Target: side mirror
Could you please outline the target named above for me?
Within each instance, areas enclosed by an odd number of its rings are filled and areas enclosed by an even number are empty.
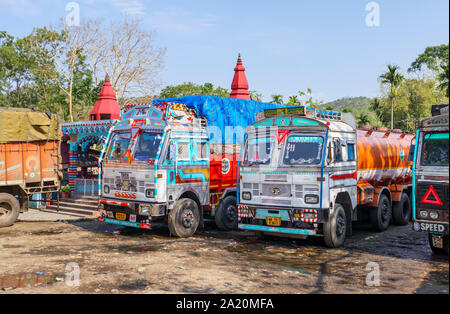
[[[413,162],[414,160],[415,145],[411,145],[409,151],[408,157],[408,161]]]

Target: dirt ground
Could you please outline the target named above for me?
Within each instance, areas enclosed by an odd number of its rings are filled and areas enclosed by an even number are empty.
[[[346,241],[345,249],[326,249],[319,238],[303,240],[283,239],[279,238],[259,240],[253,232],[219,232],[212,223],[208,223],[205,231],[187,239],[170,238],[168,229],[165,225],[155,226],[151,232],[105,224],[92,220],[82,221],[53,222],[45,221],[36,222],[20,221],[11,227],[0,229],[0,293],[215,293],[250,293],[254,294],[289,293],[432,293],[449,294],[449,265],[447,256],[436,256],[431,253],[425,235],[411,231],[411,226],[393,227],[383,233],[374,233],[364,226],[357,226],[353,236]],[[79,286],[73,285],[75,274],[79,266]],[[372,278],[379,267],[379,285]]]

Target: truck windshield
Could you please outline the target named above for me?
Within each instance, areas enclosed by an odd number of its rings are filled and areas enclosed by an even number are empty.
[[[449,166],[449,133],[429,133],[424,135],[423,142],[422,151],[421,166]]]
[[[248,140],[244,156],[243,164],[244,166],[259,165],[266,165],[270,164],[271,160],[271,154],[274,144],[273,138],[269,137],[267,138],[251,138]]]
[[[113,161],[121,161],[121,160],[124,156],[128,148],[130,140],[130,136],[129,132],[123,132],[121,133],[116,133],[112,136],[107,156],[108,160]]]
[[[290,136],[287,141],[284,155],[283,162],[286,165],[318,165],[321,161],[323,142],[324,141],[322,137],[310,136]]]
[[[161,142],[162,137],[160,133],[147,132],[143,132],[139,137],[134,154],[134,160],[139,161],[148,161],[151,159],[155,159]]]

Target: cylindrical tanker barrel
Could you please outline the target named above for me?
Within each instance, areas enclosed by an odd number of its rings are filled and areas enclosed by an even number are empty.
[[[391,130],[357,129],[357,136],[358,164],[358,181],[383,181],[392,180],[393,182],[402,180],[403,179],[407,180],[411,178],[411,164],[408,160],[408,155],[412,140],[414,136],[410,134],[395,130]]]

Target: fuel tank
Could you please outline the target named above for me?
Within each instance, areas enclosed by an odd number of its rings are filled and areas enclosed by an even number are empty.
[[[382,128],[374,129],[364,127],[357,130],[358,171],[358,181],[384,181],[391,180],[393,181],[410,180],[412,175],[411,168],[412,163],[408,161],[408,156],[410,147],[413,141],[414,136],[399,130],[390,130]]]

